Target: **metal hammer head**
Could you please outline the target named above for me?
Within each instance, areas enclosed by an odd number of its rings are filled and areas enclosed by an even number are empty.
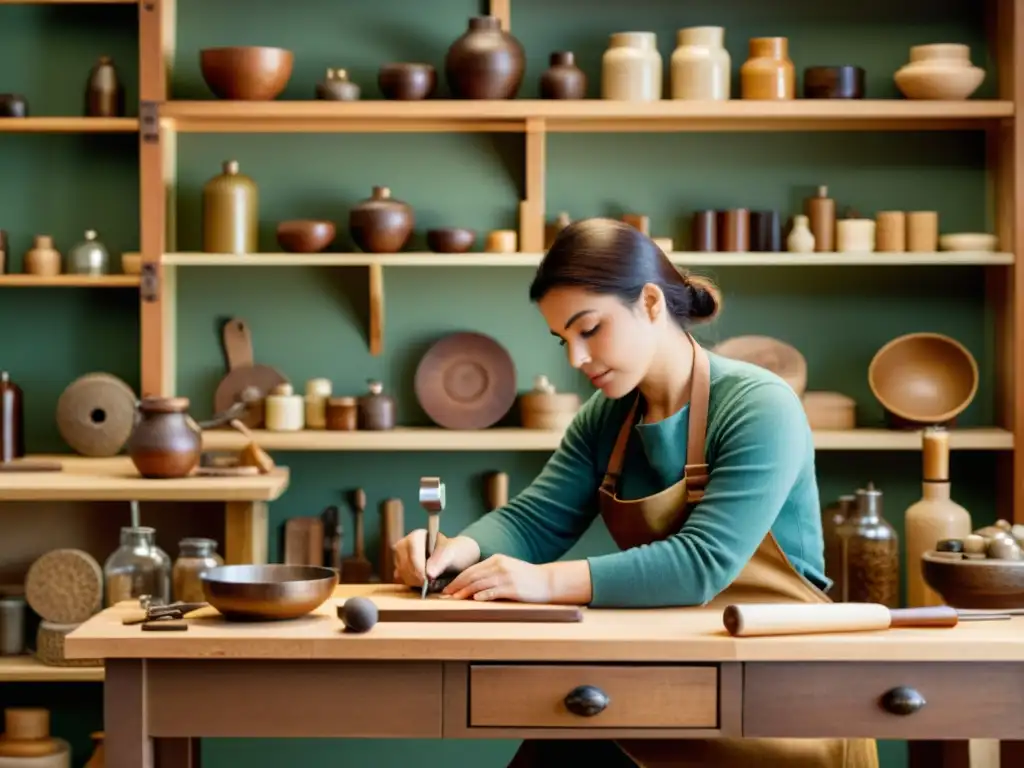
[[[444,510],[445,504],[445,484],[437,477],[421,477],[419,489],[419,501],[422,507],[429,513],[438,513]]]

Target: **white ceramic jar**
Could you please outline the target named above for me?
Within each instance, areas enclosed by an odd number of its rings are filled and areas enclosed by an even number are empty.
[[[671,98],[682,100],[729,100],[731,88],[731,58],[724,46],[724,27],[703,26],[680,29],[677,33],[677,46],[671,57],[670,86]]]
[[[611,35],[609,45],[602,58],[601,90],[603,99],[629,101],[656,101],[662,99],[662,58],[657,48],[656,34],[652,32],[619,32]]]

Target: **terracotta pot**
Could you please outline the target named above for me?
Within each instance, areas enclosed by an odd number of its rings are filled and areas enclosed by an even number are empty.
[[[525,67],[524,49],[519,41],[501,28],[500,19],[494,16],[479,16],[470,18],[467,31],[449,47],[445,60],[445,71],[448,84],[454,98],[465,99],[510,99],[515,97],[521,84]]]
[[[414,215],[412,209],[408,204],[392,198],[390,188],[375,185],[370,198],[359,203],[350,212],[349,221],[350,235],[360,249],[369,253],[394,253],[400,251],[410,237],[414,224]]]
[[[188,414],[189,399],[181,397],[167,398],[151,397],[142,399],[138,406],[135,426],[127,444],[127,451],[134,465],[142,476],[148,478],[179,478],[187,476],[199,463],[201,448],[201,430]]]
[[[540,94],[542,99],[558,99],[570,100],[586,98],[587,80],[585,73],[576,65],[574,53],[569,51],[555,52],[550,55],[550,66],[542,75],[540,79]]]

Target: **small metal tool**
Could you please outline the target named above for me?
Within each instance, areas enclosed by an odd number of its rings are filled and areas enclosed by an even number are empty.
[[[419,502],[428,515],[426,550],[426,557],[428,561],[435,549],[439,532],[440,514],[445,508],[445,484],[437,477],[421,477],[419,489]],[[429,578],[425,575],[421,591],[421,599],[425,599],[427,594]]]

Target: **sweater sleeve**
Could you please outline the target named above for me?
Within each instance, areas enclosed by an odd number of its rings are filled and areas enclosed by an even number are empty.
[[[595,455],[598,432],[597,398],[593,396],[578,412],[568,427],[561,442],[540,473],[530,485],[501,508],[488,513],[464,529],[460,534],[475,540],[480,547],[482,559],[498,553],[533,563],[553,562],[563,556],[589,527],[597,512],[597,491],[600,481]]]
[[[666,539],[620,552],[589,558],[593,590],[592,607],[653,607],[703,605],[732,582],[752,556],[775,521],[813,447],[813,438],[800,400],[785,383],[762,382],[752,386],[731,403],[723,404],[724,416],[705,494],[679,532]]]

